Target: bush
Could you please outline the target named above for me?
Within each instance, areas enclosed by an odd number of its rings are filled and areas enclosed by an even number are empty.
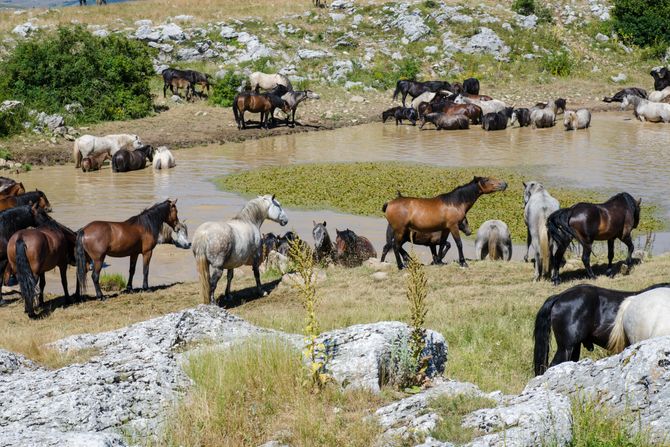
[[[114,273],[116,274],[102,274],[99,281],[101,289],[105,291],[119,291],[123,290],[126,286],[126,281],[122,274]]]
[[[614,6],[612,13],[614,28],[625,41],[640,46],[646,46],[670,43],[670,0],[614,0]]]
[[[232,106],[234,97],[238,94],[241,86],[245,79],[232,72],[228,72],[224,77],[216,82],[213,86],[213,90],[209,100],[212,104],[225,107],[229,107]]]
[[[535,4],[534,0],[514,0],[512,7],[513,11],[517,12],[519,14],[526,15],[530,15],[535,13]]]
[[[20,133],[24,130],[23,122],[28,121],[29,117],[24,106],[18,106],[4,112],[0,111],[0,137],[5,137]]]
[[[417,59],[413,58],[409,58],[403,60],[400,64],[395,79],[409,79],[414,80],[421,71],[421,67],[420,63]]]
[[[62,113],[63,105],[78,101],[86,111],[77,118],[84,123],[105,120],[119,120],[144,117],[153,111],[149,82],[149,78],[153,73],[150,55],[145,45],[121,35],[113,34],[106,37],[96,37],[81,26],[71,27],[60,27],[55,33],[41,34],[36,38],[20,42],[0,68],[0,95],[5,98],[22,100],[27,108],[53,113]]]
[[[552,75],[564,77],[570,75],[573,65],[573,61],[571,55],[566,51],[556,51],[545,56],[543,64],[545,70],[551,73]]]

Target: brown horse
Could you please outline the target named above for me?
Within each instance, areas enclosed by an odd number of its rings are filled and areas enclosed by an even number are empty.
[[[441,231],[443,240],[439,244],[444,244],[449,233],[451,234],[458,248],[460,265],[466,267],[459,230],[459,223],[464,220],[468,211],[481,195],[504,191],[507,187],[507,183],[501,180],[485,177],[474,177],[472,181],[464,185],[459,186],[450,192],[430,198],[399,197],[384,204],[382,208],[389,224],[393,228],[394,242],[394,252],[399,270],[405,266],[401,257],[403,243],[408,240],[410,230],[426,233]]]
[[[7,197],[0,199],[0,211],[24,205],[37,204],[47,212],[51,212],[52,210],[51,206],[46,196],[42,191],[37,190],[14,196]]]
[[[19,230],[10,239],[7,245],[7,254],[10,270],[16,274],[20,287],[21,294],[25,303],[25,311],[30,317],[34,317],[34,299],[36,284],[39,277],[39,305],[43,307],[43,299],[45,282],[45,273],[57,267],[59,268],[65,298],[69,301],[69,297],[66,272],[68,265],[75,265],[74,251],[76,239],[76,235],[73,231],[50,218],[41,209],[43,223],[36,228]]]
[[[132,282],[137,260],[141,253],[143,257],[143,289],[148,289],[148,280],[149,266],[154,248],[158,242],[163,223],[167,223],[173,230],[179,223],[176,201],[165,200],[122,222],[93,221],[77,232],[76,246],[77,280],[83,294],[86,290],[86,278],[89,262],[93,261],[93,269],[92,278],[94,283],[97,299],[104,299],[99,285],[100,273],[106,256],[117,257],[130,257],[130,263],[129,276],[126,291],[132,292]]]
[[[109,158],[109,152],[101,152],[99,153],[94,153],[86,157],[81,160],[81,168],[83,172],[87,172],[99,170],[102,166],[105,160]]]
[[[377,254],[371,242],[366,238],[358,235],[349,229],[342,231],[336,230],[336,261],[341,264],[347,267],[354,267],[362,265],[363,262],[370,258],[376,258]]]
[[[552,213],[547,219],[547,228],[550,238],[556,245],[551,264],[552,272],[552,281],[556,284],[560,283],[559,274],[559,268],[565,252],[573,238],[577,239],[582,246],[582,260],[589,278],[594,279],[595,275],[590,267],[590,256],[593,242],[597,240],[608,240],[608,261],[607,276],[613,276],[612,263],[614,252],[614,241],[618,238],[628,247],[628,255],[626,261],[627,267],[631,265],[634,246],[631,236],[631,231],[638,226],[640,215],[640,209],[641,199],[636,200],[629,194],[624,192],[615,195],[602,204],[578,203],[569,208],[562,208]]]
[[[259,94],[246,92],[240,94],[235,97],[232,106],[235,119],[239,129],[246,129],[246,124],[244,120],[244,112],[249,111],[253,113],[260,113],[260,126],[269,129],[269,122],[271,117],[274,123],[273,113],[276,108],[279,108],[287,114],[290,112],[290,108],[286,102],[278,96],[270,94]]]
[[[25,189],[22,183],[15,183],[10,186],[6,187],[5,189],[0,192],[0,199],[15,196],[22,194],[25,194]]]
[[[179,96],[179,89],[181,88],[185,89],[185,97],[187,101],[191,99],[192,83],[187,79],[180,77],[173,77],[170,81],[169,85],[172,92],[178,96]]]

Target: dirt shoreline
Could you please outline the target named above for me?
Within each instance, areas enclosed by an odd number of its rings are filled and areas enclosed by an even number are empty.
[[[185,149],[204,145],[234,143],[276,136],[318,131],[331,130],[381,121],[381,112],[394,104],[382,93],[366,98],[364,103],[328,104],[337,105],[335,115],[346,115],[346,118],[330,119],[323,117],[323,102],[309,102],[299,111],[298,126],[288,127],[281,123],[276,127],[268,130],[254,127],[238,131],[230,108],[212,107],[205,102],[173,105],[167,110],[145,118],[127,121],[104,122],[77,128],[81,134],[101,135],[119,133],[139,134],[143,141],[154,146],[167,146],[172,150]],[[73,142],[61,137],[48,137],[44,135],[22,134],[0,142],[0,147],[4,147],[11,151],[14,161],[40,166],[72,163],[72,152]],[[592,112],[599,113],[618,110],[618,104],[595,103],[575,104],[568,102],[570,108],[588,107]]]

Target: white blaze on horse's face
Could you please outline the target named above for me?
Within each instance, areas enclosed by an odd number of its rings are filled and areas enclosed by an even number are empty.
[[[171,235],[174,245],[178,247],[178,248],[187,249],[191,248],[191,244],[188,240],[188,232],[186,225],[178,223],[175,228]]]
[[[307,98],[312,99],[320,99],[320,95],[310,90],[307,90],[306,92]]]
[[[288,222],[288,218],[286,214],[282,208],[279,202],[272,196],[267,195],[262,198],[268,202],[268,219],[277,222],[282,226],[285,226]]]

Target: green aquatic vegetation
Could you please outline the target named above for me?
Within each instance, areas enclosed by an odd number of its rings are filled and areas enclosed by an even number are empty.
[[[508,184],[507,191],[481,196],[468,213],[469,226],[475,230],[487,219],[500,219],[507,223],[516,242],[526,241],[526,229],[523,216],[523,181],[533,178],[511,169],[489,168],[450,168],[408,163],[378,162],[346,163],[304,164],[292,166],[266,167],[225,176],[216,180],[219,188],[246,194],[275,193],[285,206],[312,209],[330,209],[360,215],[382,217],[381,207],[384,203],[396,197],[398,191],[407,196],[429,197],[449,191],[472,180],[473,176],[490,176],[504,179]],[[559,188],[549,182],[545,185],[564,207],[582,201],[599,202],[608,198],[610,194],[583,189]],[[657,231],[663,228],[657,207],[643,201],[639,232]]]

